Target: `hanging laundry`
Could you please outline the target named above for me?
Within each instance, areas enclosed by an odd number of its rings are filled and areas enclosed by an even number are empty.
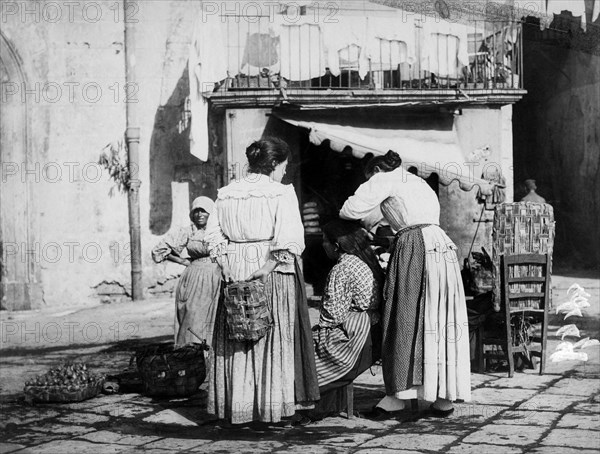
[[[323,43],[323,38],[320,25],[312,23],[307,19],[305,22],[299,21],[294,24],[283,23],[279,28],[280,32],[280,53],[281,57],[280,68],[281,77],[293,81],[302,81],[320,77],[325,74],[325,70],[327,65]]]
[[[190,107],[192,115],[190,134],[190,153],[205,162],[208,158],[209,139],[208,134],[208,104],[202,93],[211,91],[215,83],[227,78],[227,64],[225,47],[226,39],[226,31],[218,18],[202,22],[199,17],[196,22],[190,50],[188,67],[190,88]]]
[[[367,18],[367,38],[366,55],[370,62],[370,68],[376,79],[379,74],[377,72],[381,71],[400,70],[401,80],[411,80],[411,67],[416,59],[416,31],[413,21],[403,20],[399,13],[392,16]]]
[[[279,71],[278,33],[275,26],[269,21],[269,17],[240,18],[236,16],[222,16],[226,33],[226,45],[224,50],[229,76],[234,77],[241,74],[246,75],[259,75],[265,68],[274,73]]]
[[[275,37],[265,33],[253,33],[247,37],[243,60],[242,61],[242,69],[248,65],[258,68],[265,68],[272,67],[279,62],[278,51],[279,37]]]
[[[327,55],[327,65],[331,74],[337,76],[344,70],[348,70],[357,71],[361,79],[364,79],[369,70],[369,64],[366,47],[367,47],[367,16],[361,16],[359,17],[344,17],[343,21],[324,24],[323,29],[324,43]]]
[[[468,46],[469,25],[458,23],[453,23],[443,20],[437,22],[432,18],[427,18],[422,24],[422,30],[420,42],[421,54],[421,68],[435,74],[439,77],[449,77],[456,78],[460,76],[462,68],[469,65]]]

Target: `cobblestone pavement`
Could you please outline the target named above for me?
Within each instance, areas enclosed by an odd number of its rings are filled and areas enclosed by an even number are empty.
[[[205,413],[206,392],[204,384],[199,393],[190,398],[162,400],[131,393],[104,395],[79,403],[26,405],[20,393],[24,379],[68,359],[85,361],[101,373],[116,373],[128,365],[134,345],[170,339],[172,301],[151,301],[142,304],[126,303],[59,313],[0,314],[3,326],[0,365],[0,453],[156,453],[188,452],[192,453],[263,452],[308,453],[538,453],[583,454],[600,452],[600,348],[588,349],[589,362],[549,363],[545,376],[529,369],[509,379],[506,373],[472,374],[473,402],[456,404],[454,415],[441,419],[426,417],[414,422],[386,421],[378,422],[363,418],[331,417],[303,427],[288,428],[257,425],[229,428],[220,426]],[[554,279],[554,299],[559,302],[571,282],[578,282],[592,293],[591,304],[585,319],[574,320],[585,336],[598,337],[598,281],[569,278]],[[355,381],[355,406],[359,411],[369,409],[383,394],[381,370],[376,366]],[[85,336],[75,330],[72,336],[50,334],[50,323],[63,326],[88,326]],[[551,325],[548,350],[553,351],[557,341],[553,334],[560,325],[556,318]],[[101,334],[91,334],[92,321],[100,327]],[[125,326],[135,322],[136,332]],[[311,316],[316,317],[316,310],[311,308]],[[20,330],[29,329],[27,337]]]

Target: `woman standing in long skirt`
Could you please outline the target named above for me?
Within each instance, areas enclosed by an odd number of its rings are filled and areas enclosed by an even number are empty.
[[[152,249],[153,260],[157,263],[167,260],[187,266],[180,278],[176,289],[175,302],[176,306],[175,323],[175,345],[181,345],[200,342],[197,335],[211,343],[213,328],[220,291],[221,279],[220,267],[209,257],[208,246],[205,240],[206,227],[209,217],[213,211],[214,203],[210,198],[201,196],[195,199],[192,204],[190,215],[191,224],[168,235]],[[188,258],[182,256],[183,250],[187,250]],[[192,329],[196,335],[192,334],[187,328]]]
[[[294,415],[297,409],[308,407],[319,398],[314,353],[303,280],[297,259],[304,248],[304,232],[294,186],[281,184],[287,164],[289,149],[286,143],[277,139],[265,139],[253,143],[246,150],[249,166],[249,175],[219,190],[214,214],[209,220],[207,236],[211,253],[221,266],[225,280],[241,281],[259,279],[264,282],[275,325],[266,335],[257,341],[237,341],[229,339],[224,302],[219,303],[213,343],[215,354],[214,365],[209,372],[208,413],[237,424],[254,421],[275,422]]]
[[[468,323],[465,298],[456,251],[456,246],[439,226],[440,207],[436,194],[423,179],[407,172],[401,167],[401,157],[390,150],[386,155],[372,158],[366,166],[365,173],[368,180],[345,202],[339,217],[346,219],[364,219],[378,206],[396,234],[393,245],[384,288],[382,319],[383,330],[382,359],[386,397],[375,406],[375,414],[386,415],[405,408],[405,400],[420,399],[433,402],[431,408],[435,415],[444,416],[453,412],[452,400],[470,400],[470,365]]]

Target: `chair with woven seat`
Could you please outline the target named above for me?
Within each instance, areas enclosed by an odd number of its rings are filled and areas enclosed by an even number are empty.
[[[501,314],[503,314],[503,329],[499,332],[487,332],[483,325],[479,328],[478,343],[478,358],[480,371],[485,371],[485,360],[489,358],[507,358],[509,370],[509,377],[513,376],[515,367],[514,354],[519,353],[529,354],[540,359],[540,375],[545,373],[545,358],[547,338],[548,310],[550,306],[550,262],[551,258],[549,254],[518,254],[502,256],[501,279]],[[527,316],[539,320],[541,324],[541,331],[526,339],[517,339],[511,321],[523,320]],[[501,354],[485,351],[485,346],[491,345],[501,346],[503,350]]]

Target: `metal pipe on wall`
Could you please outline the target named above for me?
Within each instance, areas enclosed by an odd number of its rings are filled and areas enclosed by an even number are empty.
[[[129,95],[137,92],[135,68],[136,64],[135,53],[136,46],[135,37],[135,24],[137,20],[130,12],[139,10],[137,0],[123,0],[124,16],[124,43],[126,86],[126,131],[125,136],[128,153],[128,164],[130,179],[130,184],[128,192],[128,207],[130,238],[131,262],[131,280],[132,298],[135,302],[143,299],[141,248],[139,190],[141,183],[139,179],[139,153],[140,129],[138,125],[137,104]]]

